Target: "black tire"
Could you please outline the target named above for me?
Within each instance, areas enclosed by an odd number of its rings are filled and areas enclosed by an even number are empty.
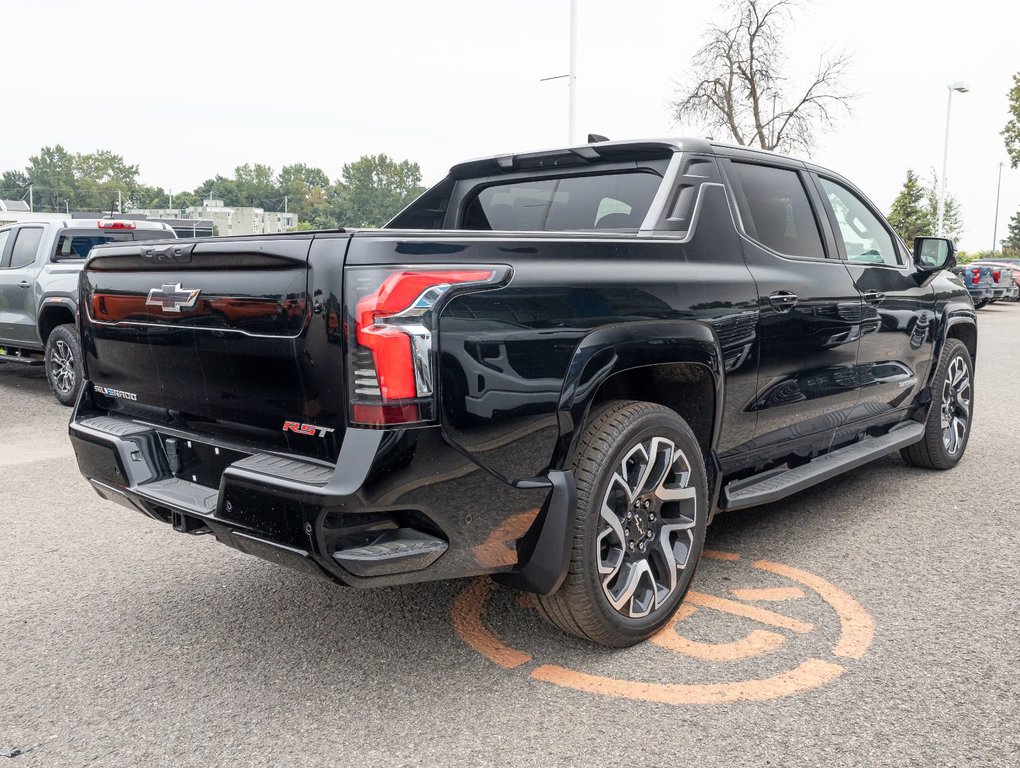
[[[968,443],[973,420],[974,392],[973,364],[968,349],[960,339],[948,339],[943,350],[934,378],[932,390],[933,399],[925,425],[925,432],[922,440],[901,450],[901,455],[907,463],[917,467],[944,470],[954,467],[961,459]],[[965,370],[966,380],[965,391],[956,391],[963,386],[946,380],[952,374],[959,370]],[[956,419],[962,419],[965,411],[966,415],[962,438],[956,427]],[[953,436],[947,436],[946,415],[952,412],[949,429],[953,431]],[[952,403],[946,403],[946,396],[952,397]]]
[[[613,400],[594,411],[585,425],[573,467],[577,489],[577,507],[570,563],[565,581],[555,593],[537,598],[538,611],[548,621],[565,632],[609,647],[627,647],[647,639],[668,622],[686,595],[702,552],[708,515],[706,471],[699,444],[686,422],[676,412],[654,403]],[[629,576],[647,568],[647,573],[632,580],[637,585],[646,585],[640,595],[648,604],[648,614],[633,616],[638,591],[619,609],[610,602],[614,579],[624,580],[619,597],[626,595]],[[614,493],[624,502],[616,529],[602,516],[601,509]],[[675,584],[659,599],[656,595],[661,579],[670,580],[666,558],[674,559]],[[614,574],[602,580],[597,569],[604,558],[620,558]],[[691,489],[684,500],[659,502],[655,492],[675,495]],[[656,458],[642,466],[638,450]],[[613,478],[624,479],[617,469],[628,473],[626,485]],[[642,511],[641,498],[652,501],[651,512],[646,502]],[[623,464],[629,455],[637,465],[630,464]],[[640,539],[640,552],[631,543]],[[615,533],[618,529],[627,539],[627,543]],[[632,476],[635,493],[629,487]],[[683,567],[678,559],[685,556]]]
[[[50,388],[58,402],[66,406],[72,406],[76,402],[82,383],[81,351],[76,326],[69,324],[55,327],[47,339],[45,351],[45,368]]]
[[[989,304],[989,300],[987,299],[983,299],[975,304],[975,309],[981,309]]]

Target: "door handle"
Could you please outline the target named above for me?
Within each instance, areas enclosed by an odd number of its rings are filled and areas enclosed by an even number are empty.
[[[864,300],[868,303],[873,304],[877,304],[883,301],[886,297],[885,293],[874,291],[864,293]]]
[[[28,280],[24,280],[19,282],[19,286],[24,289],[26,289],[30,287],[31,284]]]
[[[785,291],[781,291],[769,295],[768,299],[771,306],[779,312],[786,312],[792,310],[799,301],[799,297],[791,292]]]

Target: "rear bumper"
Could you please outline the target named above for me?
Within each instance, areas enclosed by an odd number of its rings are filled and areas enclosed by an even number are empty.
[[[547,592],[559,585],[565,571],[574,500],[571,473],[560,472],[514,487],[488,473],[445,442],[439,428],[393,431],[347,430],[336,465],[300,457],[261,452],[249,446],[91,409],[84,394],[68,428],[80,469],[100,496],[187,533],[211,533],[222,543],[252,555],[351,586],[368,587],[496,573],[533,591]],[[177,451],[188,451],[192,459],[187,468],[177,465]]]

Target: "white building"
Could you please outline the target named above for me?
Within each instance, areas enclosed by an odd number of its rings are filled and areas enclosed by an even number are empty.
[[[289,231],[295,228],[298,222],[297,214],[287,212],[273,212],[255,207],[241,207],[225,206],[222,200],[208,199],[203,201],[202,206],[190,206],[184,209],[133,209],[130,213],[158,219],[203,219],[213,221],[218,236],[265,234]]]

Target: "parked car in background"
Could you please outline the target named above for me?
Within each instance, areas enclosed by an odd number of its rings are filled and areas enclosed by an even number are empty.
[[[57,400],[66,405],[74,404],[81,382],[81,355],[76,327],[78,282],[82,267],[95,246],[108,243],[175,238],[173,230],[163,223],[110,219],[68,219],[18,223],[0,228],[0,361],[32,365],[45,365],[48,381]]]
[[[1012,301],[1020,301],[1020,260],[1003,261],[997,260],[979,260],[971,263],[990,268],[993,281],[997,289],[1002,289],[1003,295],[994,297],[993,301],[1001,299]]]
[[[962,279],[967,288],[975,307],[980,309],[988,304],[993,299],[994,287],[991,267],[976,263],[970,263],[957,266],[951,270]]]

